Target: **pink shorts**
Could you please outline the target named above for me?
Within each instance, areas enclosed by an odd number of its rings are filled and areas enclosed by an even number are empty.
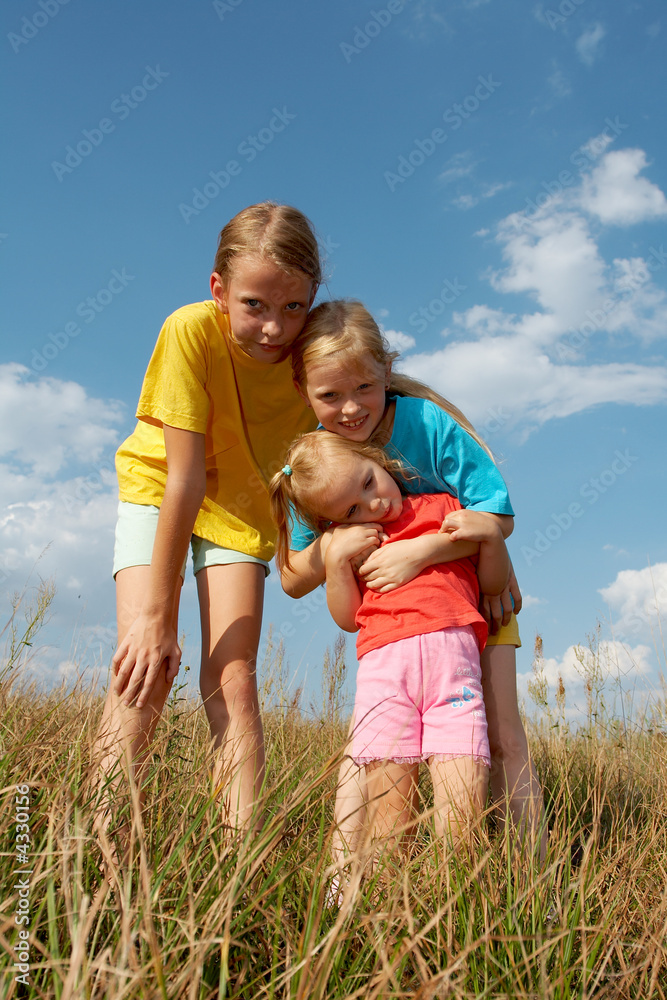
[[[482,690],[478,640],[472,626],[449,628],[393,642],[367,653],[359,661],[354,716],[355,723],[350,755],[358,765],[381,759],[415,763],[433,756],[448,758],[470,756],[490,766],[490,755]]]

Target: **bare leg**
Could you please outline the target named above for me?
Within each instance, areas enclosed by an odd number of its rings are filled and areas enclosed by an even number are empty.
[[[471,827],[481,817],[487,793],[489,768],[470,757],[457,757],[450,760],[438,760],[431,757],[428,762],[433,784],[436,834],[451,848],[467,843]]]
[[[334,830],[331,843],[332,857],[334,864],[341,866],[350,855],[355,853],[359,844],[360,835],[366,824],[366,779],[364,767],[357,766],[350,757],[345,756],[340,764],[334,811]],[[350,750],[353,722],[351,722],[346,751]]]
[[[263,566],[253,563],[236,563],[230,565],[207,567],[197,574],[202,630],[201,690],[214,744],[221,751],[214,766],[213,781],[216,792],[224,790],[224,804],[229,824],[236,829],[246,828],[252,823],[260,825],[262,817],[252,817],[262,786],[265,766],[263,734],[256,683],[256,661],[261,625],[265,572]]]
[[[491,786],[492,798],[503,817],[508,799],[512,822],[521,837],[528,835],[533,842],[539,841],[539,860],[545,860],[547,835],[542,792],[538,777],[531,760],[525,730],[519,713],[516,686],[516,651],[513,645],[494,645],[486,647],[481,656],[482,678],[492,762],[491,773]]]
[[[331,852],[333,864],[337,870],[332,879],[330,891],[330,903],[341,904],[343,895],[343,889],[349,882],[345,865],[358,851],[366,820],[366,777],[364,768],[356,765],[352,759],[346,756],[342,760],[339,771],[334,810],[334,826],[331,842]]]
[[[390,849],[397,846],[404,850],[410,840],[411,833],[410,822],[415,816],[418,792],[418,777],[419,765],[400,763],[390,760],[370,763],[365,766],[368,798],[367,811],[370,834],[373,840],[383,841]]]
[[[121,811],[117,801],[120,788],[129,780],[136,783],[141,805],[144,799],[142,779],[146,765],[148,749],[171,687],[163,673],[156,682],[148,702],[142,709],[123,705],[121,699],[113,691],[113,676],[110,682],[101,722],[94,747],[93,756],[98,766],[97,783],[99,796],[97,830],[106,832],[110,824],[112,814]],[[122,570],[116,576],[117,616],[118,642],[122,640],[140,612],[148,585],[150,566],[136,566]],[[121,855],[126,855],[129,844],[130,829],[126,823],[116,831]],[[179,585],[174,601],[173,620],[176,629],[180,591]]]

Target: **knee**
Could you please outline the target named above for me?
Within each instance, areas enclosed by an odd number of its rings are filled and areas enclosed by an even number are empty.
[[[245,676],[223,677],[216,677],[208,673],[203,672],[200,680],[200,688],[203,700],[206,705],[217,703],[225,708],[229,715],[237,715],[249,713],[254,714],[258,713],[258,698],[255,671]]]

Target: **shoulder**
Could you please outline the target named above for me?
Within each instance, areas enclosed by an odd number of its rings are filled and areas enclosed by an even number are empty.
[[[219,319],[223,314],[219,313],[213,300],[208,300],[182,306],[170,314],[166,319],[164,325],[167,326],[198,325],[207,326],[211,324],[217,327],[219,326]]]
[[[447,412],[431,400],[420,397],[395,396],[396,408],[396,415],[407,421],[423,419],[451,421],[452,419]]]
[[[221,351],[227,354],[227,316],[219,312],[213,300],[181,306],[167,317],[161,330],[160,338],[163,342],[178,345],[183,349],[199,350],[203,348],[207,351],[213,348],[215,353]]]

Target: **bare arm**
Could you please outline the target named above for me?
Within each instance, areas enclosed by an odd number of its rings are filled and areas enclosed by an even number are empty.
[[[290,568],[283,567],[281,571],[281,583],[284,591],[289,597],[298,598],[305,596],[325,581],[325,555],[330,535],[326,533],[317,538],[304,550],[290,550],[289,554]]]
[[[482,511],[478,511],[477,513],[482,513],[487,517],[491,518],[500,528],[503,538],[506,539],[512,534],[514,526],[514,515],[505,515]]]
[[[449,533],[442,532],[421,535],[417,538],[399,540],[383,546],[372,553],[359,569],[359,574],[370,589],[383,593],[396,589],[414,578],[424,569],[438,563],[444,563],[476,554],[479,550],[479,544],[471,541],[453,541]]]
[[[484,513],[463,509],[452,512],[446,516],[443,522],[443,528],[455,540],[478,541],[480,546],[477,573],[482,594],[500,594],[505,588],[508,581],[511,565],[500,526]]]
[[[351,533],[343,533],[333,537],[327,549],[326,565],[327,605],[334,620],[341,629],[350,632],[359,631],[354,618],[362,602],[361,594],[354,573],[351,561],[354,557],[355,548],[345,536]]]
[[[368,555],[370,550],[380,545],[381,540],[385,537],[379,524],[367,524],[340,525],[325,532],[303,551],[289,551],[291,570],[284,567],[281,572],[281,582],[285,593],[294,598],[299,598],[309,593],[318,586],[325,582],[327,552],[332,539],[343,534],[350,552],[350,558]]]
[[[129,706],[135,699],[138,709],[145,705],[164,663],[168,682],[177,674],[181,656],[173,621],[173,611],[180,574],[195,520],[205,494],[206,477],[205,464],[205,435],[164,425],[164,433],[168,470],[164,496],[160,511],[152,556],[149,583],[141,612],[126,634],[111,663],[115,675],[114,690]]]

